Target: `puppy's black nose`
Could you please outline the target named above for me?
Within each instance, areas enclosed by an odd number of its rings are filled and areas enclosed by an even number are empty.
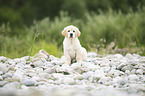
[[[70,33],[70,37],[73,37],[73,35],[74,34]]]

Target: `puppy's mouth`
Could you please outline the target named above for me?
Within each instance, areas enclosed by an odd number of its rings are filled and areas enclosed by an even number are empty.
[[[73,36],[70,36],[70,38],[73,38]]]

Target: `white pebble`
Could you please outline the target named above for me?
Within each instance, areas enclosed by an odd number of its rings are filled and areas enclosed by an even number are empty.
[[[63,83],[66,84],[71,84],[71,85],[75,83],[73,82],[75,82],[73,78],[67,77],[65,79],[64,77]]]
[[[4,72],[0,71],[0,75],[4,74],[2,73]]]
[[[124,57],[120,54],[115,54],[114,56],[119,59],[122,59]]]
[[[36,60],[38,61],[33,62],[33,65],[37,67],[43,66],[45,64],[40,60]]]
[[[126,53],[126,58],[130,60],[134,59],[133,55],[132,55],[128,53],[127,55]]]
[[[95,74],[98,74],[105,75],[104,71],[102,70],[97,70],[96,69]]]
[[[2,60],[6,61],[8,59],[6,57],[2,56],[0,56],[0,63]]]
[[[34,86],[37,81],[33,79],[25,79],[27,80],[23,80],[22,83],[23,84],[27,86]]]
[[[93,71],[89,71],[87,72],[82,74],[82,75],[85,79],[89,79],[89,77],[93,76],[95,73]]]
[[[128,81],[125,80],[121,77],[117,76],[117,77],[113,79],[113,83],[117,83],[118,84],[123,85]]]
[[[8,67],[5,65],[0,63],[0,71],[3,71],[1,72],[6,73],[8,71]]]
[[[97,55],[97,53],[95,52],[88,52],[87,56],[90,57],[96,57]]]
[[[138,81],[139,79],[139,77],[137,75],[133,74],[131,75],[129,75],[128,78],[130,81]]]
[[[136,72],[138,74],[143,75],[143,70],[141,69],[137,69]]]
[[[3,86],[3,88],[10,89],[17,89],[15,88],[19,89],[20,87],[20,83],[18,82],[12,82],[10,83],[9,83]]]

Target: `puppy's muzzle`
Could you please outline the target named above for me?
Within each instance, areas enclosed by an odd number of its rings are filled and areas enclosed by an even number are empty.
[[[71,32],[70,35],[71,39],[73,36],[73,34]]]

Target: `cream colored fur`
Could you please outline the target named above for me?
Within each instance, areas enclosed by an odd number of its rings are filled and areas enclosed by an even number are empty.
[[[80,43],[78,38],[80,35],[81,34],[78,28],[72,25],[65,27],[63,31],[62,30],[62,34],[66,37],[65,38],[63,42],[64,55],[66,59],[65,64],[71,64],[71,60],[74,59],[76,59],[77,63],[80,63],[86,59],[87,53],[86,49],[82,47]],[[72,36],[70,35],[73,34]]]

